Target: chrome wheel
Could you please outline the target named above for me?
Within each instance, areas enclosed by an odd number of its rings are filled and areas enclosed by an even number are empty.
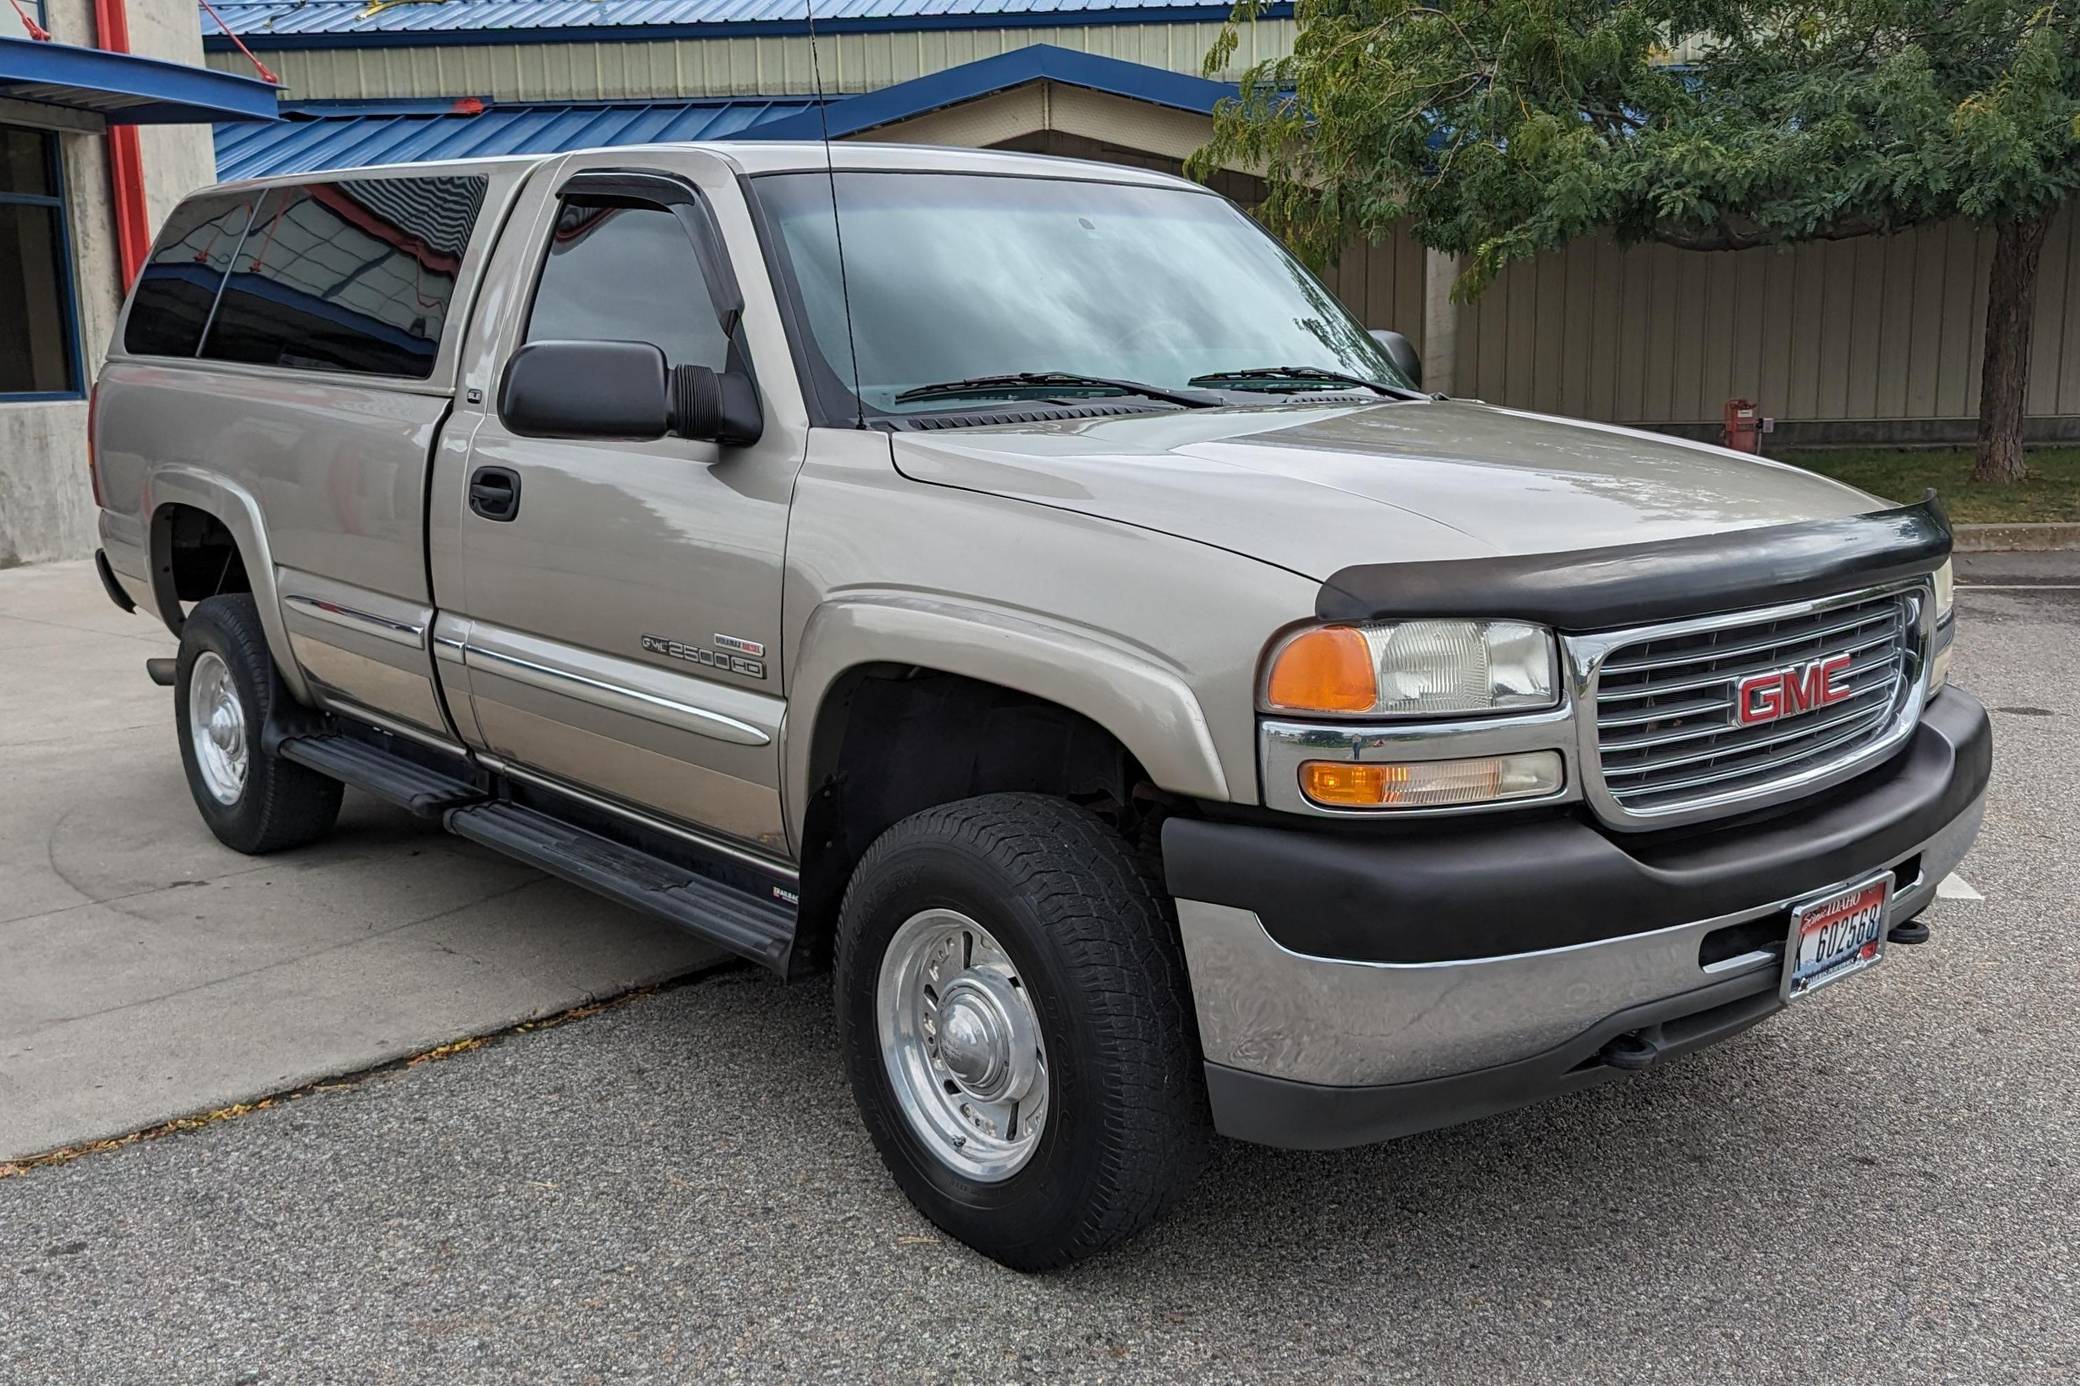
[[[226,807],[237,803],[244,790],[249,766],[249,750],[245,714],[229,669],[218,653],[206,650],[199,654],[191,667],[188,704],[188,729],[200,777],[211,796]]]
[[[895,931],[883,956],[876,991],[877,1028],[882,1057],[899,1106],[920,1141],[950,1168],[969,1178],[990,1183],[1011,1177],[1030,1159],[1046,1121],[1049,1089],[1045,1049],[1032,999],[1009,955],[982,925],[955,910],[933,909],[914,915]]]

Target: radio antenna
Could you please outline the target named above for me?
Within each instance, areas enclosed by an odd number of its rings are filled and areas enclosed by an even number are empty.
[[[864,429],[864,404],[860,394],[860,373],[849,298],[849,283],[846,270],[827,107],[821,75],[815,19],[815,0],[805,0],[812,65],[812,83],[819,119],[829,190],[837,264],[856,411],[855,428]]]

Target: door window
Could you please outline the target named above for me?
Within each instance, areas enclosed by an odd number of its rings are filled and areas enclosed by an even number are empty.
[[[721,372],[726,366],[729,347],[702,274],[694,243],[676,214],[659,206],[573,199],[563,203],[542,270],[524,340],[641,341],[659,347],[670,366],[702,365]]]

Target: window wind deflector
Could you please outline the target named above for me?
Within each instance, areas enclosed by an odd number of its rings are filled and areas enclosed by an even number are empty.
[[[1192,378],[1189,383],[1194,386],[1245,385],[1254,382],[1274,383],[1289,382],[1299,387],[1312,383],[1364,389],[1388,397],[1409,400],[1424,400],[1430,398],[1427,393],[1318,367],[1284,365],[1247,368],[1207,373]]]
[[[1053,371],[1041,371],[975,377],[912,387],[895,396],[896,403],[912,403],[938,399],[971,398],[996,394],[1039,393],[1052,389],[1103,390],[1173,403],[1190,408],[1221,406],[1225,401],[1208,392],[1156,386],[1138,382]]]
[[[696,247],[698,266],[725,337],[733,336],[743,313],[743,296],[710,204],[693,183],[676,174],[640,169],[607,168],[582,170],[567,178],[558,190],[558,199],[657,207],[673,212]]]

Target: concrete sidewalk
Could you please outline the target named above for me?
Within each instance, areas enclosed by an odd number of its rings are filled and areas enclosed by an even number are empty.
[[[193,809],[176,749],[171,692],[149,683],[142,662],[175,646],[149,616],[123,614],[106,600],[90,564],[64,563],[0,572],[0,972],[0,1161],[132,1130],[361,1068],[703,967],[719,956],[690,937],[479,849],[352,791],[334,836],[314,847],[264,859],[241,856],[219,845]]]

